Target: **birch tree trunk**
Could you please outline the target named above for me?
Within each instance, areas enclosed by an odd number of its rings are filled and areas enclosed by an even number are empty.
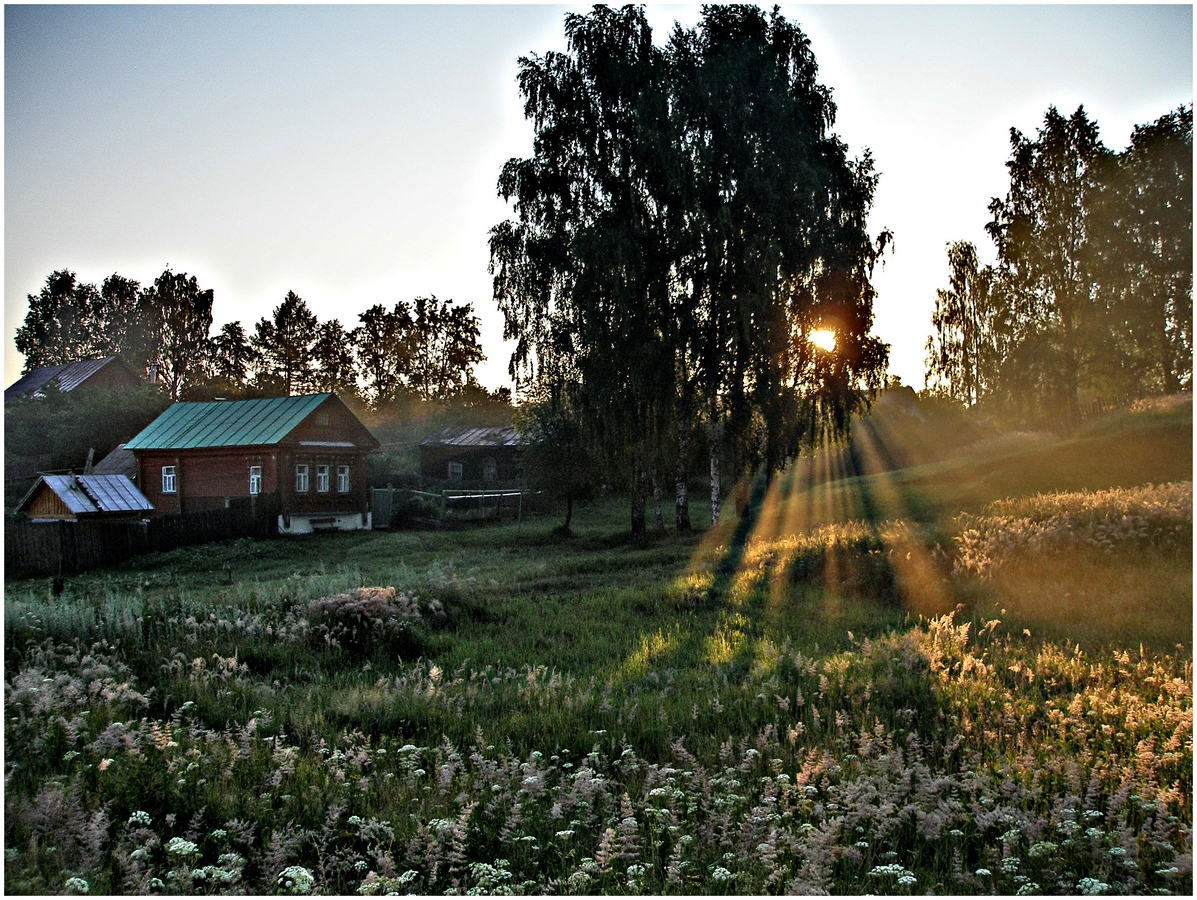
[[[675,476],[675,513],[676,531],[681,532],[690,532],[691,524],[688,503],[688,458],[689,440],[688,431],[683,426],[679,438],[679,442],[677,466]]]
[[[720,471],[721,445],[721,428],[716,414],[713,413],[707,427],[708,445],[710,461],[710,502],[711,524],[716,526],[720,519],[721,508]]]

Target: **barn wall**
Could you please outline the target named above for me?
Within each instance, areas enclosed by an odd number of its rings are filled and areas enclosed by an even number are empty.
[[[518,448],[506,446],[461,446],[438,444],[420,445],[420,472],[424,479],[435,481],[446,481],[448,477],[448,462],[461,462],[463,469],[462,482],[482,484],[484,477],[484,461],[489,457],[496,461],[498,469],[497,483],[508,483],[516,481],[519,477],[518,460]]]

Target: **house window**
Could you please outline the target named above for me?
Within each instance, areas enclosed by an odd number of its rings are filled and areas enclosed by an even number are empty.
[[[316,491],[320,493],[326,493],[329,491],[330,479],[329,465],[317,465],[316,470]]]
[[[484,481],[489,483],[497,481],[498,473],[497,461],[493,458],[484,458],[483,465],[483,477]]]
[[[176,486],[176,466],[162,466],[162,493],[175,493],[177,489]]]
[[[296,465],[296,492],[301,493],[306,493],[309,489],[309,466],[305,464]]]
[[[317,413],[314,419],[315,424],[319,426],[329,426],[329,416],[327,412],[320,412],[322,413]]]
[[[453,481],[461,481],[463,476],[463,468],[461,462],[448,462],[448,480]]]
[[[251,496],[260,494],[262,489],[262,466],[249,466],[249,493]]]
[[[350,467],[347,465],[339,465],[337,468],[337,493],[348,493],[350,489]]]

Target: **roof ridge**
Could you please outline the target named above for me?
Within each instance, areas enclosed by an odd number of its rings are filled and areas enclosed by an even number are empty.
[[[83,479],[89,479],[96,476],[87,474],[79,475],[71,472],[71,477],[73,481],[92,502],[102,511],[106,511],[104,506],[94,489]]]

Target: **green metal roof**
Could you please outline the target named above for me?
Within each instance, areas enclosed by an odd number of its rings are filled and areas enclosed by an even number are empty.
[[[277,443],[293,430],[314,410],[332,395],[324,393],[312,395],[233,401],[175,403],[125,445],[128,450],[205,448],[214,447],[271,445]]]

